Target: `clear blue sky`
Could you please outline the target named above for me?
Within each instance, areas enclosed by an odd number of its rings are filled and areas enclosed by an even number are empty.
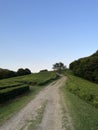
[[[6,68],[16,70],[21,67],[25,68],[29,68],[33,71],[38,71],[41,69],[51,69],[53,64],[60,61],[67,65],[74,60],[79,59],[77,58],[88,56],[95,52],[98,48],[98,0],[0,0],[0,68]]]

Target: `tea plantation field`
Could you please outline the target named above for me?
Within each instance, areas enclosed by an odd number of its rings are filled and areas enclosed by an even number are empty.
[[[38,92],[44,88],[47,84],[59,78],[57,74],[55,73],[57,72],[43,72],[41,73],[35,73],[30,75],[17,77],[6,79],[0,80],[0,124],[1,124],[22,108],[35,97],[36,94],[38,94]]]

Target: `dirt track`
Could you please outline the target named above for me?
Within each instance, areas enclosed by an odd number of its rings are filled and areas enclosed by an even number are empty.
[[[0,127],[0,130],[30,130],[28,129],[31,120],[36,119],[37,114],[37,110],[41,108],[43,103],[47,102],[44,110],[42,119],[40,124],[37,124],[36,129],[37,130],[67,130],[67,128],[62,128],[62,119],[63,115],[61,102],[61,98],[59,92],[59,87],[63,85],[66,80],[66,77],[63,77],[57,81],[54,82],[49,85],[36,96],[34,100],[33,100],[25,107],[20,111],[16,114],[4,124]],[[73,128],[70,120],[66,122],[70,129],[71,130],[73,130]],[[68,118],[68,114],[67,112],[67,116]],[[70,118],[66,119],[69,120],[69,119]],[[31,129],[33,130],[33,128]]]

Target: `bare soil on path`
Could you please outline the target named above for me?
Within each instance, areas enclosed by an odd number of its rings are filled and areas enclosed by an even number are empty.
[[[62,77],[62,78],[54,82],[49,85],[44,89],[37,95],[36,95],[35,99],[34,99],[30,102],[21,110],[13,116],[1,126],[0,125],[0,130],[29,130],[29,126],[31,122],[31,121],[36,120],[36,116],[38,115],[38,109],[39,109],[44,105],[42,104],[46,103],[43,114],[41,121],[39,124],[36,124],[36,128],[32,129],[32,130],[73,130],[73,129],[69,114],[68,114],[66,106],[65,108],[64,108],[66,112],[66,121],[67,125],[66,124],[64,128],[63,125],[63,118],[62,105],[61,101],[62,99],[61,97],[59,88],[65,83],[66,79],[66,77]],[[69,126],[68,129],[67,128],[66,126]],[[65,103],[64,107],[66,105]]]

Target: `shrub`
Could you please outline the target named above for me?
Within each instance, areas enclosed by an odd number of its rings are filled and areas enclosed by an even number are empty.
[[[29,91],[29,86],[25,85],[20,86],[11,88],[4,89],[0,91],[0,103],[2,103],[11,99],[15,98],[15,97],[24,93],[28,91]]]
[[[96,96],[93,102],[93,105],[98,108],[98,96]]]
[[[98,85],[96,84],[83,79],[72,75],[68,75],[69,78],[66,85],[68,90],[70,91],[82,99],[91,104],[95,106],[96,107],[98,107]]]
[[[78,60],[71,63],[70,65],[70,69],[72,70],[74,74],[81,77],[94,82],[98,83],[98,50],[96,53],[88,57],[82,58]]]

